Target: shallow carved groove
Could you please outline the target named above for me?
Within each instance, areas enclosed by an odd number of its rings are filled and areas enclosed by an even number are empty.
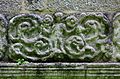
[[[107,23],[109,23],[107,17],[101,13],[97,13],[99,14],[85,14],[87,15],[83,14],[85,15],[81,18],[80,23],[82,24],[83,28],[83,30],[82,35],[84,39],[86,44],[85,43],[86,47],[85,45],[85,50],[84,54],[87,54],[83,56],[85,57],[84,58],[86,57],[88,61],[88,58],[93,60],[97,58],[97,60],[102,61],[100,60],[104,61],[108,61],[110,60],[112,56],[112,51],[114,51],[110,49],[112,48],[111,45],[112,42],[108,41],[112,39],[109,38],[110,33],[108,32],[110,32],[109,28],[111,28],[109,24]]]
[[[67,15],[61,12],[57,12],[53,14],[55,15],[44,14],[46,15],[28,14],[21,14],[14,17],[10,20],[9,35],[10,42],[9,53],[9,57],[14,60],[20,59],[24,58],[23,59],[34,61],[108,61],[111,59],[112,55],[112,50],[108,48],[110,48],[111,43],[109,43],[110,38],[109,37],[109,27],[110,29],[108,22],[109,24],[107,17],[102,13],[91,13],[93,14],[87,13],[81,13],[79,17],[75,16],[77,15],[70,14],[72,15]]]
[[[35,54],[35,49],[34,49],[37,44],[36,43],[37,39],[38,40],[40,41],[39,37],[40,39],[40,36],[41,28],[39,27],[42,20],[42,19],[39,15],[31,14],[23,14],[16,16],[11,19],[10,22],[9,33],[10,45],[9,52],[9,54],[10,52],[9,57],[15,60],[20,59],[18,58],[23,58],[27,59],[36,60],[40,59],[37,54],[36,52]]]
[[[0,0],[0,79],[50,79],[48,78],[55,79],[119,79],[120,77],[120,26],[120,0]]]

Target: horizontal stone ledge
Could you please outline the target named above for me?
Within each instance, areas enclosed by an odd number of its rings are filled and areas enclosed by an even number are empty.
[[[0,63],[0,76],[68,76],[69,73],[69,76],[92,76],[90,77],[97,76],[120,76],[120,63],[62,63],[58,62],[60,63],[30,63],[19,65],[16,63]]]
[[[60,66],[57,68],[62,67],[78,67],[82,66],[91,67],[96,67],[97,65],[98,68],[102,66],[104,66],[101,68],[106,67],[120,67],[120,63],[65,63],[61,62],[51,63],[30,63],[32,62],[28,63],[19,65],[18,63],[8,63],[4,62],[6,63],[0,62],[0,67],[17,67],[15,66],[24,67],[55,67]]]

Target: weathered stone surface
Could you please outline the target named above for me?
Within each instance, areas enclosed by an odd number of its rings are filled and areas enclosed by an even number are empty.
[[[2,63],[0,63],[0,79],[22,79],[20,78],[29,79],[47,79],[51,78],[58,79],[80,79],[119,79],[120,73],[120,63],[116,63],[120,61],[120,50],[119,41],[120,35],[119,31],[120,27],[120,0],[0,0],[0,58]],[[105,63],[107,62],[117,62],[115,63]],[[17,62],[15,63],[9,63],[11,62]],[[92,63],[86,63],[90,61]],[[4,63],[7,61],[8,63]]]
[[[78,78],[87,79],[96,79],[96,78],[100,79],[104,78],[102,79],[118,79],[118,76],[120,76],[120,64],[118,63],[31,63],[27,64],[19,65],[15,63],[0,63],[0,78],[4,78],[8,77],[14,79],[14,78],[17,79],[23,78],[28,79],[26,78],[32,79],[37,78],[37,79],[41,78],[46,79],[50,79],[54,77],[57,78],[61,77],[64,78],[62,77],[69,79],[67,78],[74,79]]]
[[[3,14],[7,15],[8,17],[15,16],[13,15],[21,13],[23,7],[21,6],[23,6],[22,1],[24,0],[0,0],[0,13]]]
[[[39,35],[41,34],[39,34],[41,31],[40,26],[39,28],[42,19],[41,18],[40,16],[31,14],[22,14],[17,16],[16,16],[10,20],[9,36],[10,42],[11,43],[10,46],[10,59],[13,55],[16,57],[13,57],[15,60],[22,57],[22,58],[26,58],[34,60],[38,60],[40,58],[37,58],[37,53],[35,54],[34,52],[36,51],[34,50],[35,48],[34,46],[36,45],[35,42],[40,39],[43,39],[38,37],[40,37]]]
[[[108,19],[103,13],[82,13],[78,14],[81,16],[77,17],[77,15],[71,14],[72,15],[64,14],[61,12],[56,12],[53,16],[48,14],[43,15],[31,14],[21,14],[16,16],[11,19],[9,23],[10,23],[9,32],[8,30],[10,43],[9,52],[9,57],[14,60],[21,59],[25,59],[35,61],[39,61],[37,60],[44,61],[70,61],[99,61],[97,62],[106,61],[110,61],[113,52],[112,51],[110,48],[112,43],[110,40],[112,39],[110,38],[109,37],[110,31],[109,29],[110,27]],[[68,58],[70,60],[64,60]]]
[[[70,13],[72,12],[73,13],[81,11],[88,11],[86,12],[91,11],[95,11],[93,12],[97,11],[102,12],[100,11],[108,12],[119,11],[120,6],[119,4],[120,0],[26,0],[28,1],[26,6],[26,10],[31,11],[31,12],[40,11],[41,14],[42,10],[44,13],[44,11],[48,12],[61,11],[68,13],[70,12]]]
[[[35,61],[51,61],[49,62],[58,61],[85,61],[90,62],[88,61],[94,62],[115,61],[119,61],[119,57],[118,53],[119,53],[118,43],[119,39],[119,35],[116,36],[115,32],[116,33],[118,34],[119,22],[119,13],[112,17],[111,15],[112,13],[114,14],[117,10],[113,11],[113,7],[118,10],[119,4],[119,0],[113,0],[115,1],[109,0],[110,1],[104,0],[100,1],[96,0],[74,0],[76,1],[70,0],[50,0],[52,1],[44,0],[20,0],[22,1],[13,0],[5,1],[1,0],[1,4],[2,3],[0,8],[2,12],[0,13],[8,13],[8,17],[6,14],[6,17],[10,18],[9,20],[9,24],[8,35],[4,35],[5,37],[8,36],[8,40],[7,38],[4,38],[8,41],[9,45],[8,49],[10,50],[4,49],[8,51],[9,58],[15,60],[19,59],[23,59]],[[5,18],[3,20],[5,24],[6,27],[7,24]],[[112,28],[112,24],[113,24],[114,30],[114,32]],[[13,7],[17,5],[19,5],[17,7],[13,8]],[[113,48],[114,46],[114,52],[112,48]],[[105,9],[105,13],[103,12]],[[15,16],[13,15],[18,14]],[[112,36],[113,33],[113,38]]]
[[[45,13],[52,13],[56,11],[63,11],[65,13],[70,13],[85,12],[110,12],[119,11],[120,5],[120,0],[0,0],[0,13],[5,14],[10,16],[14,16],[15,14],[24,13],[40,13],[38,14]]]
[[[0,59],[3,59],[4,56],[8,54],[4,54],[6,53],[7,39],[6,37],[7,33],[6,28],[7,30],[8,22],[4,16],[5,15],[0,14]]]
[[[119,34],[120,28],[120,13],[116,13],[113,18],[113,29],[114,27],[113,33],[114,31],[113,36],[113,40],[114,50],[113,48],[114,52],[113,50],[114,55],[113,58],[115,58],[118,62],[120,59],[120,45],[119,47],[120,43],[120,38],[119,40],[120,36],[120,32]]]

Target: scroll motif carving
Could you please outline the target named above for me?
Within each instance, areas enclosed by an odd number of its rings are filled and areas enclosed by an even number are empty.
[[[38,58],[36,53],[34,53],[34,44],[39,37],[39,35],[41,28],[37,27],[40,26],[41,21],[41,17],[37,15],[29,14],[22,14],[17,16],[16,16],[10,20],[9,34],[10,44],[11,42],[10,46],[9,51],[10,52],[9,57],[13,59],[22,58],[34,60],[38,60],[40,58]]]
[[[111,42],[109,42],[110,38],[109,37],[109,28],[110,28],[107,17],[100,13],[96,14],[87,14],[81,18],[80,22],[82,25],[84,29],[85,30],[81,33],[83,33],[83,37],[85,41],[87,47],[84,54],[88,51],[90,51],[87,53],[86,57],[87,56],[91,59],[93,60],[93,58],[96,59],[96,58],[100,60],[101,59],[105,61],[107,61],[111,58],[112,54],[112,50],[110,50],[111,44]],[[91,53],[90,50],[91,50],[92,50]]]
[[[61,12],[58,12],[53,15],[45,14],[47,15],[27,14],[21,14],[14,17],[10,20],[9,35],[10,40],[9,57],[14,60],[18,59],[19,58],[23,58],[27,60],[38,61],[49,61],[49,59],[52,61],[56,60],[65,61],[66,57],[71,60],[68,61],[96,61],[101,59],[101,61],[107,61],[111,58],[111,54],[112,52],[107,48],[110,46],[108,42],[109,41],[109,37],[107,33],[109,32],[109,27],[107,18],[101,13],[91,14],[87,14],[87,12],[85,16],[78,17],[75,15],[67,15]]]

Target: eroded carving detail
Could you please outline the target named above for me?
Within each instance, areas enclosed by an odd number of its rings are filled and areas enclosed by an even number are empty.
[[[113,33],[114,31],[113,36],[113,46],[114,44],[113,53],[114,53],[113,58],[115,58],[116,61],[119,61],[120,59],[120,31],[119,33],[120,29],[120,13],[117,13],[113,18],[113,27],[114,29]]]
[[[59,61],[64,61],[65,57],[67,57],[71,60],[70,61],[78,60],[83,61],[95,61],[97,57],[97,59],[103,59],[100,61],[106,61],[106,58],[108,61],[111,57],[111,51],[109,51],[108,47],[110,46],[108,43],[109,38],[108,38],[107,34],[109,31],[109,26],[107,20],[107,18],[101,13],[91,14],[87,14],[84,16],[80,17],[76,17],[76,15],[71,15],[65,16],[64,13],[60,12],[57,12],[52,16],[48,14],[44,15],[28,14],[21,14],[14,17],[10,20],[9,36],[10,40],[10,46],[9,50],[10,54],[9,57],[14,60],[18,59],[19,58],[23,58],[29,60],[36,61],[40,60],[41,61],[46,61],[53,58],[53,59],[56,58],[55,60],[57,60],[62,59]]]
[[[108,20],[103,14],[99,13],[97,14],[87,14],[81,18],[80,22],[82,25],[84,29],[85,30],[81,33],[83,33],[83,37],[85,41],[87,47],[88,47],[85,52],[84,54],[88,51],[88,58],[92,59],[92,61],[94,57],[94,59],[98,58],[96,59],[101,59],[105,61],[107,61],[111,58],[112,54],[112,51],[109,49],[107,48],[112,46],[109,45],[112,43],[107,42],[110,40],[109,35],[109,29],[110,27],[108,23]],[[94,50],[91,52],[88,50]]]

